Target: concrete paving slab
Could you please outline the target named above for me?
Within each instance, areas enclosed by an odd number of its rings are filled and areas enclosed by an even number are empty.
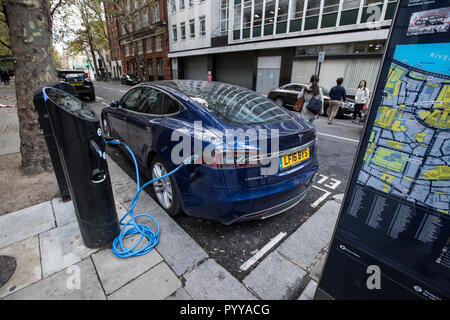
[[[318,260],[312,269],[311,274],[310,272],[310,277],[317,282],[319,282],[325,262],[327,256],[327,252],[326,251],[322,253],[318,259]]]
[[[162,300],[166,298],[181,287],[181,282],[174,273],[168,266],[166,263],[161,263],[156,266],[112,294],[108,296],[108,299],[113,300]]]
[[[0,249],[0,255],[5,255],[14,257],[16,261],[17,266],[15,271],[11,278],[0,288],[0,298],[7,296],[33,283],[38,281],[42,278],[38,235],[15,243],[4,248]]]
[[[289,300],[297,296],[303,284],[306,276],[306,272],[285,258],[275,251],[274,251],[261,262],[242,282],[260,297],[265,300]]]
[[[317,282],[313,280],[310,280],[308,284],[298,299],[299,300],[313,300],[314,298],[315,292],[317,288]]]
[[[49,230],[55,227],[55,224],[52,207],[50,201],[43,203],[20,210],[6,215],[0,216],[0,248],[5,247],[15,242],[23,240]]]
[[[331,239],[338,215],[341,204],[333,200],[329,200],[295,232],[281,244],[277,251],[306,271],[310,272],[312,267],[316,261],[316,259],[323,249],[327,246]]]
[[[113,185],[112,184],[113,190],[113,194],[115,202],[116,205],[131,201],[134,197],[136,193],[137,189],[135,182],[130,179],[129,181],[117,183]]]
[[[208,258],[208,254],[160,207],[156,203],[148,194],[142,193],[134,211],[137,214],[147,213],[151,215],[157,220],[160,225],[160,240],[156,248],[161,255],[178,276],[180,276],[197,265],[201,261]],[[149,220],[141,219],[141,223],[154,226],[154,223]]]
[[[221,266],[211,259],[210,258],[191,271],[185,274],[184,278],[186,279],[185,288],[194,300],[254,300],[257,298],[235,278]]]
[[[165,300],[192,300],[192,298],[186,290],[182,287],[178,289],[175,292],[168,296]]]
[[[336,194],[338,195],[334,195],[333,194],[332,199],[337,201],[337,202],[341,203],[343,202],[344,194]]]
[[[63,202],[62,199],[58,198],[51,201],[55,215],[56,221],[56,223],[58,227],[63,225],[77,220],[73,203],[71,200]]]
[[[5,300],[102,300],[106,299],[91,259],[89,258],[78,263],[49,277],[39,281],[15,293],[6,297]]]
[[[145,255],[122,259],[117,257],[110,248],[108,248],[94,254],[92,256],[93,261],[104,289],[107,295],[112,293],[150,269],[164,260],[155,249]],[[134,236],[125,240],[124,245],[130,248],[136,243],[138,237]],[[145,239],[143,243],[148,243]]]
[[[98,251],[98,249],[91,249],[86,247],[83,242],[79,229],[78,222],[76,221],[43,233],[39,236],[41,252],[43,277],[46,277],[86,258],[90,255]]]

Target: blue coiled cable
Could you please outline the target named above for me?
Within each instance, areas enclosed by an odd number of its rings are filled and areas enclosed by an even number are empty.
[[[183,166],[195,161],[195,157],[193,157],[188,161],[184,162],[172,171],[162,176],[149,181],[140,187],[139,171],[136,159],[130,148],[125,144],[117,140],[112,140],[110,141],[105,141],[106,144],[113,144],[118,145],[122,144],[131,155],[134,163],[136,172],[137,190],[136,194],[133,199],[130,208],[124,216],[120,219],[119,224],[123,226],[119,235],[113,241],[112,249],[116,256],[120,258],[125,258],[133,256],[139,256],[144,255],[151,251],[156,246],[159,241],[160,226],[157,220],[152,216],[148,214],[140,214],[135,216],[133,211],[138,201],[140,192],[148,185],[159,180],[166,178],[176,172]],[[155,233],[149,226],[137,223],[135,219],[140,217],[148,217],[156,223],[157,230]],[[122,241],[128,236],[134,235],[140,233],[140,237],[136,243],[132,248],[127,248]],[[144,238],[144,237],[148,240],[148,244],[137,250],[136,249]],[[124,224],[123,220],[130,215],[130,219]]]

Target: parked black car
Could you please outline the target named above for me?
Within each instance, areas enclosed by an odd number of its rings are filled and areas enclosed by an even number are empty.
[[[136,85],[140,83],[140,82],[137,76],[133,74],[122,74],[120,78],[121,79],[121,83],[127,85]]]
[[[268,97],[269,98],[288,109],[293,110],[294,105],[297,101],[297,97],[301,90],[306,87],[306,84],[290,83],[291,84],[286,84],[276,89],[269,90]],[[345,102],[341,102],[340,108],[337,115],[341,116],[344,114],[349,114],[353,113],[354,109],[354,100],[347,98]],[[321,86],[324,97],[324,115],[328,116],[329,95],[329,90],[322,87]]]
[[[58,76],[58,80],[66,82],[71,84],[77,91],[79,96],[81,97],[85,96],[89,97],[94,102],[96,98],[94,86],[91,80],[87,74],[82,70],[68,70],[60,69],[57,70]]]

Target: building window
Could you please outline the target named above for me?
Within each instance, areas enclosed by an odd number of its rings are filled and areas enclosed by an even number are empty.
[[[164,80],[164,76],[163,63],[163,59],[161,58],[157,58],[156,60],[157,68],[157,72],[158,80]]]
[[[229,16],[228,11],[228,0],[221,0],[220,15],[220,35],[223,36],[227,34],[228,30],[228,20]],[[263,0],[258,0],[261,1]]]
[[[142,54],[143,52],[143,41],[141,40],[139,40],[137,44],[138,46],[138,54]]]
[[[180,30],[181,36],[181,40],[185,40],[186,38],[186,31],[185,22],[181,22],[183,23],[180,23]]]
[[[350,0],[344,0],[343,3],[340,20],[339,23],[340,26],[347,25],[356,24],[359,11],[360,1]]]
[[[139,0],[135,0],[134,3],[134,7],[135,9],[139,9],[140,5],[139,3],[140,1]]]
[[[250,1],[244,1],[244,8],[243,27],[242,25],[243,31],[242,30],[243,36],[243,38],[249,38],[250,36],[251,19],[252,11],[252,2]]]
[[[176,5],[175,0],[169,0],[170,12],[171,14],[175,14],[176,12]]]
[[[276,32],[277,34],[284,33],[287,31],[288,10],[289,6],[289,0],[279,0],[278,10],[277,15],[277,21]]]
[[[155,45],[156,51],[162,51],[162,41],[161,36],[157,36],[155,39]]]
[[[193,7],[195,4],[195,0],[188,0],[188,5],[189,7]]]
[[[263,35],[265,36],[274,34],[273,33],[273,27],[275,16],[275,1],[273,0],[268,0],[270,1],[266,1],[266,9],[264,13],[264,30]]]
[[[178,26],[174,25],[172,27],[172,39],[175,43],[178,39],[177,38],[177,27]]]
[[[307,4],[307,7],[305,21],[305,30],[308,30],[317,29],[318,25],[319,16],[320,10],[320,0],[309,0]]]
[[[130,56],[130,45],[128,44],[126,45],[125,46],[125,55],[126,57]]]
[[[206,34],[206,33],[205,16],[201,16],[200,18],[199,16],[199,35],[201,36],[205,36]]]
[[[148,53],[152,52],[152,43],[151,38],[147,38],[149,39],[146,39],[146,45],[145,43],[146,48],[146,52]]]
[[[139,14],[138,13],[133,16],[134,27],[137,28],[134,30],[139,30],[141,27]]]
[[[196,20],[193,19],[189,20],[189,24],[190,38],[194,38],[195,36],[195,21]]]
[[[179,0],[179,6],[180,10],[186,9],[185,8],[185,0]]]
[[[291,14],[291,18],[289,30],[292,32],[301,31],[303,15],[304,4],[304,0],[294,0],[292,3]]]
[[[322,18],[321,24],[321,28],[334,27],[336,26],[337,17],[338,13],[339,5],[340,0],[325,0],[324,3]]]
[[[148,79],[149,81],[153,81],[154,79],[154,74],[153,63],[152,59],[148,59],[147,61],[148,75]]]
[[[148,11],[147,9],[143,11],[143,25],[146,26],[149,24],[149,20]]]
[[[160,14],[159,3],[157,2],[153,5],[152,10],[152,23],[155,23],[160,21]]]

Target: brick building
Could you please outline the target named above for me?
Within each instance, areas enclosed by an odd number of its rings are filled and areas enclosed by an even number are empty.
[[[119,76],[123,73],[128,73],[139,74],[138,69],[140,67],[144,76],[140,81],[167,80],[172,79],[172,73],[170,63],[168,57],[169,47],[169,43],[167,23],[167,8],[165,0],[120,0],[115,3],[123,3],[123,10],[133,20],[132,24],[128,23],[128,29],[124,25],[125,19],[118,17],[120,10],[112,7],[106,7],[107,26],[109,35],[111,37],[114,51],[111,60],[112,75]],[[142,62],[138,66],[138,61]]]

